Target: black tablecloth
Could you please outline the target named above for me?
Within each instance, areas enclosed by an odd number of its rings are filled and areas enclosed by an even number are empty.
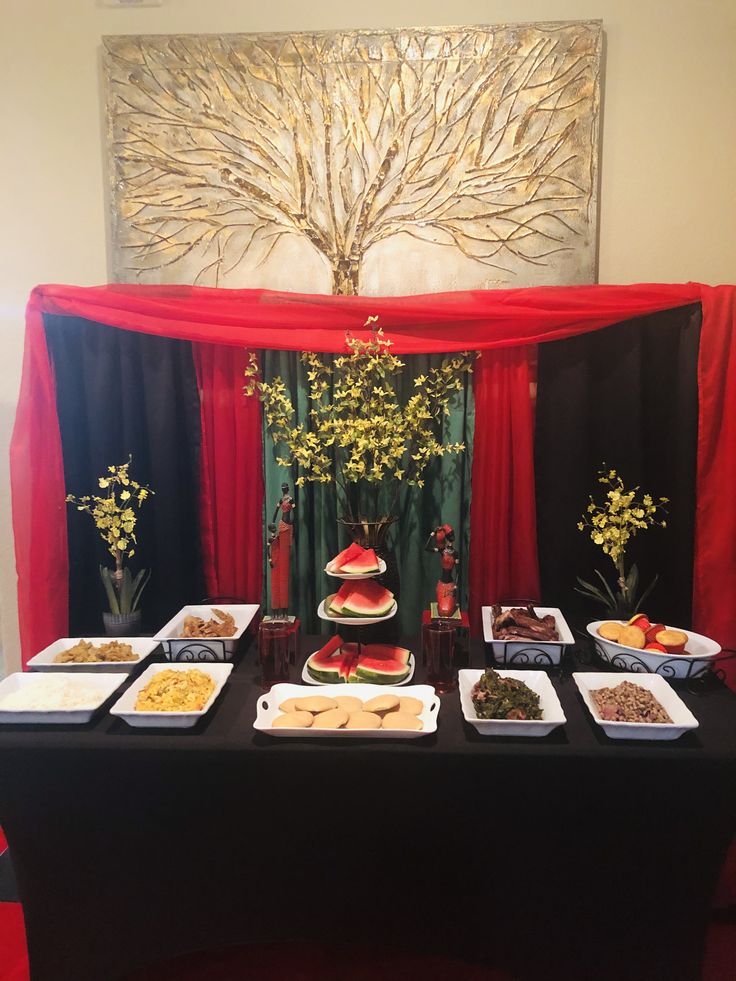
[[[678,689],[700,722],[700,729],[672,743],[610,741],[591,720],[571,679],[553,676],[568,722],[545,739],[482,738],[462,720],[457,693],[442,696],[438,733],[417,740],[353,741],[270,738],[252,729],[259,689],[253,650],[247,651],[210,715],[191,731],[135,730],[105,714],[86,727],[0,727],[0,820],[8,835],[26,919],[33,981],[113,981],[141,964],[191,949],[243,941],[386,942],[485,957],[520,978],[698,979],[710,895],[736,823],[736,698],[715,681],[698,692]],[[316,649],[303,638],[302,651]]]

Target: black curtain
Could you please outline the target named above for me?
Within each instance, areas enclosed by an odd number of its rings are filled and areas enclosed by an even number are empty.
[[[121,464],[133,454],[132,477],[156,491],[142,506],[136,531],[139,544],[129,566],[134,574],[140,568],[151,568],[151,577],[141,600],[144,628],[154,633],[185,603],[196,602],[204,596],[198,510],[200,432],[199,399],[191,348],[187,342],[130,332],[78,318],[44,315],[48,348],[55,376],[65,478],[67,492],[78,496],[97,492],[97,479],[112,464]],[[67,516],[70,572],[69,620],[71,636],[97,634],[102,630],[101,612],[108,608],[99,573],[99,564],[114,564],[98,535],[91,517],[70,505]]]
[[[561,607],[577,625],[599,617],[599,609],[574,591],[576,574],[594,582],[593,569],[599,569],[613,586],[616,571],[610,559],[576,526],[592,492],[596,497],[595,475],[602,462],[618,471],[628,488],[637,484],[657,497],[669,497],[667,528],[641,531],[627,550],[627,566],[635,560],[645,585],[658,573],[659,583],[645,604],[647,612],[658,620],[688,627],[691,620],[691,608],[698,410],[697,369],[701,316],[699,303],[634,319],[575,338],[539,345],[535,456],[538,535],[542,599],[546,605]]]

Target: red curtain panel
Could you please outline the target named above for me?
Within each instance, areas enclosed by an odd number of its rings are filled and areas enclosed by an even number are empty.
[[[201,430],[201,498],[200,521],[205,578],[209,597],[233,597],[259,604],[262,590],[263,491],[261,414],[259,400],[243,396],[243,372],[247,362],[247,352],[243,349],[214,344],[194,343],[192,347],[200,394]]]
[[[736,287],[644,284],[629,286],[552,287],[381,298],[314,296],[256,290],[233,291],[186,287],[115,286],[95,287],[44,286],[35,288],[29,303],[23,376],[11,448],[11,480],[23,656],[25,660],[66,630],[67,585],[66,524],[61,453],[53,387],[40,314],[47,312],[77,316],[112,326],[217,345],[336,352],[343,349],[345,330],[366,337],[362,326],[368,315],[377,315],[399,354],[473,349],[486,351],[527,346],[602,328],[639,315],[701,301],[703,313],[700,366],[701,393],[697,488],[698,492],[694,600],[696,627],[715,637],[725,647],[736,647],[736,619],[730,613],[736,603],[736,561],[732,544],[736,515],[736,498],[728,480],[733,465],[735,396],[733,337]],[[491,549],[512,550],[510,558],[491,558],[490,567],[501,571],[509,561],[523,563],[524,536],[506,546],[502,538],[491,539],[482,529],[482,511],[475,503],[470,537]],[[492,498],[499,472],[488,466],[479,471],[473,487],[473,499]],[[513,472],[514,508],[518,518],[524,500],[533,508],[533,490],[519,498],[518,473]],[[533,515],[527,508],[523,527],[533,526]],[[513,389],[517,397],[524,386],[518,374]],[[475,603],[492,599],[487,593]]]
[[[539,599],[540,592],[537,546],[534,465],[534,428],[530,365],[534,355],[534,348],[516,347],[483,352],[474,370],[475,424],[471,494],[471,543],[469,567],[471,629],[475,635],[481,631],[481,606],[498,599],[526,598]]]
[[[68,588],[69,576],[64,471],[53,375],[47,348],[43,320],[43,308],[34,293],[27,307],[25,343],[21,383],[10,452],[10,467],[13,523],[18,591],[20,639],[23,663],[56,639],[66,635],[68,620]]]
[[[736,650],[736,295],[736,288],[730,285],[705,289],[702,296],[703,314],[698,368],[699,412],[696,494],[697,499],[693,591],[693,629],[716,639],[724,647]],[[725,660],[723,666],[730,685],[736,690],[736,662]]]

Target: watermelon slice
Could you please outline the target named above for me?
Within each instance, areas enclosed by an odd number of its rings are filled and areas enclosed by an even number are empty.
[[[374,643],[362,645],[362,653],[365,658],[369,658],[375,660],[396,660],[408,665],[411,654],[410,650],[401,647],[388,644],[380,644]],[[345,651],[346,644],[343,648]]]
[[[361,554],[345,559],[339,569],[342,573],[349,574],[366,574],[377,573],[379,570],[379,561],[374,550],[370,549],[361,549]]]
[[[354,542],[346,549],[341,552],[326,565],[327,571],[332,572],[341,572],[343,563],[353,558],[358,556],[363,552],[363,548],[359,544]]]
[[[361,656],[358,662],[356,670],[356,680],[368,683],[381,684],[397,684],[406,678],[410,672],[410,666],[403,660],[399,658],[392,659],[367,657]]]
[[[346,581],[333,596],[329,604],[325,601],[328,613],[339,616],[342,612],[344,603],[347,599],[354,585],[352,581]]]
[[[327,683],[338,683],[343,680],[340,676],[344,656],[341,650],[342,638],[336,635],[307,660],[307,670],[310,676],[315,680]]]
[[[393,593],[372,579],[349,581],[350,591],[346,598],[341,600],[342,604],[342,616],[383,617],[393,609],[395,602]]]

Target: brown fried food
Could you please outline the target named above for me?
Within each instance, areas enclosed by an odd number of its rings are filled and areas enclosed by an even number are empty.
[[[186,615],[180,637],[191,638],[224,637],[231,637],[236,633],[236,626],[234,617],[230,614],[216,608],[211,609],[214,618],[205,621],[202,617],[191,615]]]
[[[97,646],[88,641],[82,639],[75,645],[57,654],[53,663],[82,663],[105,662],[138,661],[139,657],[134,653],[130,644],[117,641],[110,641]]]

